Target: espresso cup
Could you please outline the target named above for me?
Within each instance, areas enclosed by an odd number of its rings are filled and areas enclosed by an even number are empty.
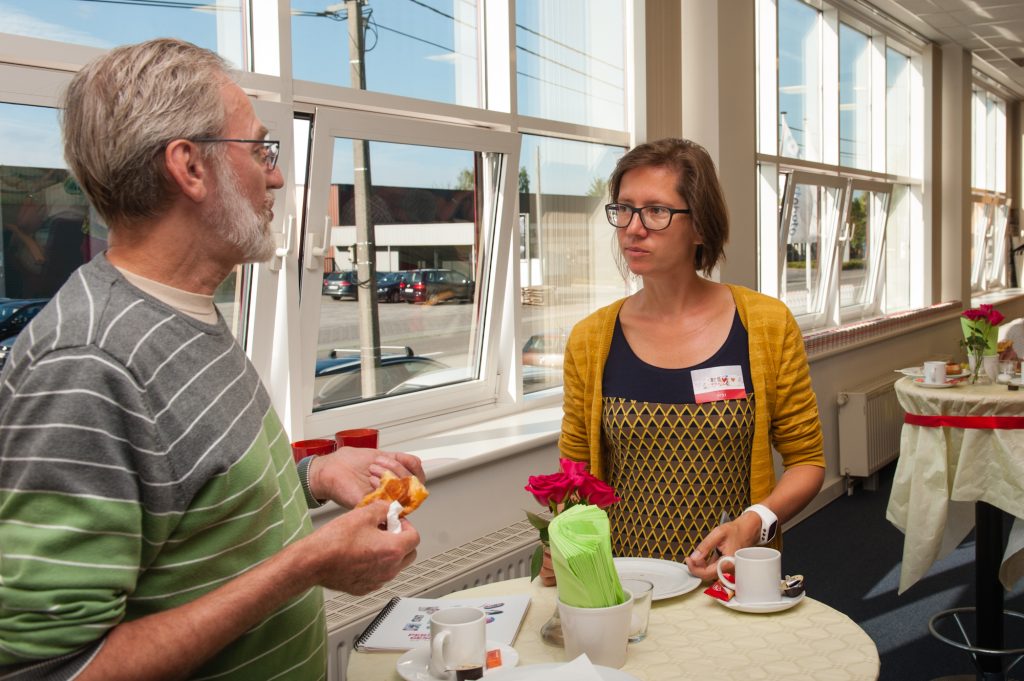
[[[485,612],[481,609],[470,607],[454,607],[439,610],[431,615],[430,627],[431,635],[429,670],[431,675],[440,679],[447,679],[451,677],[450,670],[464,670],[478,667],[482,669],[485,663],[486,645]]]
[[[943,361],[925,361],[923,367],[923,372],[924,382],[932,385],[943,384],[946,380],[946,363]]]
[[[734,564],[735,588],[735,598],[738,603],[748,604],[777,603],[781,598],[781,555],[778,550],[766,547],[748,547],[737,550],[734,556],[724,556],[719,559],[717,569],[719,580],[725,582],[723,575],[723,567],[728,563]]]

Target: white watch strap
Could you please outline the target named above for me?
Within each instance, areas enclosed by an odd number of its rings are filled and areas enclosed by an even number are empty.
[[[761,504],[754,504],[744,510],[744,513],[751,511],[757,514],[761,520],[761,526],[758,541],[758,545],[762,545],[766,544],[773,539],[778,529],[778,519],[776,514],[767,507]]]

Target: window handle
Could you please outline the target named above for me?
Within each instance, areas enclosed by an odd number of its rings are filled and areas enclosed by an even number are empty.
[[[320,258],[321,262],[327,252],[330,236],[331,227],[330,216],[325,216],[323,233],[321,241],[319,246],[313,246],[312,241],[313,235],[308,233],[307,237],[305,266],[306,270],[313,270],[317,268],[313,258]]]
[[[283,259],[289,255],[291,251],[291,247],[294,230],[294,216],[288,214],[282,232],[278,233],[283,239],[284,245],[276,248],[269,264],[270,271],[276,272],[280,270]]]

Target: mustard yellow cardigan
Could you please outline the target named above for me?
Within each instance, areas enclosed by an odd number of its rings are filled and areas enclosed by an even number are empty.
[[[740,286],[729,285],[742,322],[748,333],[750,366],[755,398],[755,428],[752,449],[750,492],[751,503],[757,503],[769,495],[776,484],[771,454],[772,446],[781,454],[784,467],[809,464],[825,467],[821,427],[815,395],[812,390],[801,332],[789,309],[781,301]],[[603,369],[609,350],[618,313],[625,299],[621,299],[596,311],[575,325],[568,340],[564,358],[564,410],[559,446],[562,456],[589,462],[591,471],[599,478],[607,479],[606,458],[601,431]]]

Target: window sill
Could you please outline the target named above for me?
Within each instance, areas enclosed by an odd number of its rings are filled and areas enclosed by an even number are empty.
[[[913,330],[937,324],[958,316],[962,310],[961,303],[957,301],[948,301],[925,308],[894,313],[880,317],[857,321],[832,328],[803,333],[803,336],[809,362],[815,361],[906,333]]]
[[[1024,297],[1024,288],[1009,288],[1001,290],[972,295],[971,302],[972,308],[982,304],[988,304],[995,305]]]
[[[383,448],[390,451],[401,451],[413,454],[421,458],[428,481],[433,482],[469,469],[488,464],[532,450],[550,446],[555,448],[561,427],[562,404],[558,402],[508,415],[487,419],[405,440],[387,443]],[[314,517],[327,513],[336,513],[339,507],[331,501],[319,508],[310,510]],[[552,457],[552,466],[556,465]]]

